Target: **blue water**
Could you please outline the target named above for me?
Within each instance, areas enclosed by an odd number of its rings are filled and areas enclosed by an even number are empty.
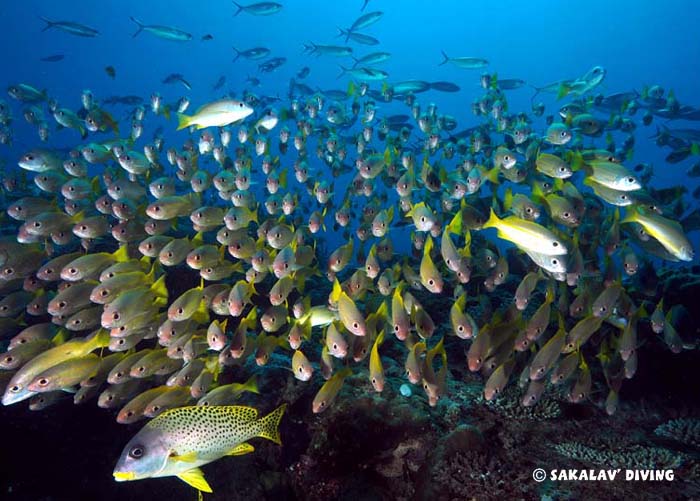
[[[0,4],[0,45],[3,54],[0,90],[21,81],[45,90],[64,107],[79,110],[81,91],[91,89],[98,101],[111,96],[139,95],[148,109],[150,95],[158,91],[167,105],[186,95],[192,102],[189,112],[228,93],[240,97],[246,88],[259,96],[279,97],[278,108],[285,107],[290,80],[305,65],[312,71],[304,83],[315,89],[348,89],[349,76],[338,77],[341,65],[352,66],[352,59],[304,54],[304,42],[344,45],[337,27],[347,28],[360,14],[380,9],[385,14],[379,22],[362,31],[382,41],[376,48],[350,43],[356,57],[375,51],[391,52],[391,60],[376,67],[389,72],[389,83],[412,79],[455,82],[462,91],[452,94],[431,91],[417,96],[424,109],[430,102],[459,121],[457,131],[483,122],[471,112],[471,103],[485,93],[478,83],[482,70],[468,70],[442,64],[441,50],[452,56],[485,57],[490,63],[487,71],[503,78],[520,78],[530,85],[507,93],[509,113],[530,112],[533,87],[580,76],[597,64],[607,69],[607,77],[593,93],[612,94],[657,85],[674,92],[681,104],[700,107],[700,10],[696,1],[669,0],[659,1],[590,0],[585,2],[529,1],[465,1],[371,0],[364,12],[360,12],[363,0],[325,1],[280,0],[285,8],[273,16],[234,15],[236,7],[228,0],[187,1],[181,0],[39,1],[7,2]],[[676,128],[700,128],[699,122],[665,121],[657,117],[649,127],[641,126],[641,109],[633,119],[638,124],[633,157],[624,164],[632,166],[642,162],[654,165],[653,188],[684,184],[692,193],[700,181],[686,177],[685,169],[699,160],[696,155],[674,165],[664,162],[669,149],[659,147],[650,138],[660,123]],[[0,145],[0,165],[13,170],[20,155],[40,144],[36,129],[21,118],[24,105],[3,94],[14,115],[12,146]],[[176,124],[148,111],[138,149],[150,141],[155,130],[162,126],[166,147],[180,147],[189,136],[187,131],[175,132]],[[235,58],[234,46],[242,50],[261,45],[272,50],[272,57],[287,57],[287,63],[270,74],[258,73],[258,62]],[[173,25],[194,35],[190,42],[166,41],[144,31],[134,38],[137,27],[128,17],[132,16],[147,24]],[[53,29],[42,32],[45,24],[37,16],[83,23],[101,31],[96,38],[81,38]],[[63,149],[85,144],[74,130],[56,130],[53,118],[46,114],[51,136],[46,146]],[[132,106],[109,107],[125,132],[130,128]],[[378,103],[378,117],[410,112],[404,103]],[[545,115],[554,115],[567,98],[558,102],[553,94],[540,94],[536,99],[546,105]],[[181,73],[193,86],[189,92],[179,84],[167,85],[161,82],[170,73]],[[324,237],[330,250],[344,242],[340,231],[331,231]],[[392,233],[402,236],[397,249],[407,253],[409,228]],[[332,179],[314,157],[315,142],[308,143],[313,168]],[[290,144],[290,152],[281,158],[283,167],[290,167],[297,153]],[[534,131],[542,133],[546,128],[544,117],[534,120]],[[66,59],[52,63],[39,60],[54,54],[64,54]],[[245,80],[254,75],[262,84],[252,89]],[[221,90],[211,89],[222,74],[227,78]],[[585,145],[604,145],[604,138],[583,140]],[[117,78],[111,79],[105,72],[105,66],[114,66]],[[698,253],[699,238],[697,230],[689,235]],[[112,138],[111,134],[90,135],[93,141]],[[335,202],[339,205],[344,188],[338,184]],[[698,204],[687,194],[688,213]],[[107,471],[113,464],[113,451],[105,459]],[[349,158],[355,158],[354,146],[348,144]],[[214,35],[212,41],[201,41],[204,34]],[[624,135],[616,132],[614,138],[619,145]],[[106,470],[105,486],[113,486]],[[67,412],[79,413],[85,409],[69,408]],[[269,133],[276,145],[277,131]],[[290,185],[297,186],[290,172]],[[329,214],[326,226],[334,224]],[[235,126],[232,148],[236,147]]]
[[[304,55],[302,49],[303,42],[341,44],[336,27],[348,27],[360,13],[362,1],[332,2],[286,1],[283,11],[272,16],[233,15],[235,8],[231,2],[214,0],[201,4],[181,0],[139,2],[131,0],[100,2],[99,8],[89,1],[58,2],[33,0],[24,2],[5,2],[0,13],[0,43],[3,48],[2,85],[23,81],[45,89],[63,105],[78,109],[81,90],[90,88],[97,97],[133,94],[148,98],[152,92],[160,92],[169,103],[187,94],[195,107],[219,96],[210,89],[221,74],[228,78],[224,89],[242,93],[247,75],[257,74],[257,62],[240,59],[233,65],[233,47],[267,46],[275,56],[285,56],[289,62],[273,73],[259,76],[263,84],[253,91],[260,95],[286,95],[288,82],[303,65],[312,68],[308,83],[323,89],[347,87],[347,78],[336,80],[338,64],[349,60]],[[462,87],[461,93],[420,95],[420,102],[432,101],[459,119],[461,127],[475,123],[468,106],[482,92],[477,82],[480,71],[463,70],[449,65],[439,66],[441,49],[450,55],[482,57],[491,61],[488,70],[506,78],[519,78],[539,86],[564,78],[574,78],[597,64],[609,70],[600,91],[606,94],[657,84],[674,91],[681,103],[699,105],[700,71],[700,46],[696,32],[700,15],[694,1],[588,1],[581,5],[547,1],[509,2],[443,1],[432,3],[410,0],[398,2],[371,0],[365,11],[382,10],[385,17],[365,31],[382,41],[376,48],[350,44],[359,56],[377,49],[392,53],[392,57],[382,68],[391,74],[389,82],[410,79],[453,81]],[[192,42],[168,42],[144,32],[132,39],[136,27],[129,15],[151,24],[174,25],[194,35]],[[40,31],[44,25],[38,15],[57,20],[72,20],[97,28],[101,34],[95,38],[79,38],[56,30]],[[645,140],[640,130],[634,160],[662,165],[662,152]],[[529,111],[530,87],[508,92],[511,110]],[[193,85],[191,93],[177,85],[163,85],[161,79],[173,72],[182,73]],[[20,119],[15,122],[15,137],[31,144],[34,132]],[[52,134],[52,145],[71,146],[76,141],[72,130]],[[41,63],[38,58],[61,52],[67,57],[58,63]],[[666,172],[658,180],[664,184],[682,180],[681,169],[677,165],[678,179]],[[103,71],[105,66],[114,65],[118,77],[113,80]],[[19,148],[1,153],[11,159],[23,151]],[[208,32],[215,40],[199,41]],[[551,94],[542,100],[554,106]],[[153,121],[149,116],[146,125],[147,133]]]

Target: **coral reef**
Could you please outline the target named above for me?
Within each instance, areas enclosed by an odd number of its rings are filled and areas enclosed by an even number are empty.
[[[668,421],[657,427],[654,432],[657,436],[665,438],[683,445],[700,448],[700,419],[681,418]]]

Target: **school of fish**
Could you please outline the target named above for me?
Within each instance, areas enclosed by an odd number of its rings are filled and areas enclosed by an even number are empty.
[[[283,98],[255,95],[256,76],[238,98],[224,93],[225,75],[212,86],[213,99],[190,114],[188,96],[168,105],[157,91],[150,96],[99,96],[83,90],[80,110],[66,108],[34,85],[18,82],[6,89],[12,101],[0,100],[0,144],[11,144],[13,116],[18,113],[37,129],[41,144],[26,151],[2,180],[3,235],[0,244],[0,376],[5,406],[27,401],[34,411],[62,401],[69,391],[76,405],[89,402],[114,411],[120,424],[153,418],[125,449],[113,476],[119,480],[175,475],[201,491],[212,491],[198,467],[225,456],[253,452],[247,440],[259,436],[281,443],[277,429],[285,406],[260,420],[256,409],[235,404],[244,392],[260,393],[255,376],[237,383],[221,384],[221,374],[252,359],[262,368],[276,355],[284,358],[296,380],[319,387],[311,407],[316,414],[332,406],[349,375],[365,373],[370,391],[384,392],[386,351],[402,352],[406,382],[421,387],[430,406],[447,396],[447,347],[463,346],[466,368],[483,376],[485,398],[492,401],[514,380],[525,389],[522,406],[534,406],[545,392],[561,387],[571,403],[586,402],[595,384],[607,387],[606,411],[615,413],[621,384],[637,372],[638,324],[646,321],[674,353],[691,348],[674,327],[677,311],[657,295],[655,262],[693,262],[696,256],[686,232],[700,229],[700,216],[683,201],[684,189],[653,189],[653,170],[647,163],[631,166],[636,129],[651,125],[655,118],[699,120],[700,110],[684,105],[658,85],[607,96],[597,92],[608,71],[598,66],[535,89],[531,111],[510,112],[507,92],[529,84],[489,73],[487,59],[436,52],[436,65],[450,64],[465,70],[463,85],[480,82],[480,95],[471,104],[472,118],[447,115],[422,94],[461,91],[455,82],[395,81],[378,67],[392,56],[379,50],[356,58],[356,46],[377,46],[380,40],[361,31],[381,20],[383,12],[367,12],[339,34],[348,45],[302,44],[309,57],[355,58],[355,64],[341,66],[342,89],[322,91],[305,84],[311,68],[300,68]],[[700,130],[659,127],[654,138],[659,147],[670,147],[669,164],[699,154]],[[264,47],[234,48],[235,60],[259,61],[259,78],[288,62]],[[138,31],[170,41],[188,43],[194,36],[176,27],[147,24],[132,17]],[[45,28],[83,37],[100,36],[99,30],[78,23],[45,19]],[[283,8],[280,3],[236,4],[236,15],[272,16]],[[50,147],[49,124],[55,122],[61,137],[75,136],[75,147],[68,152]],[[540,93],[556,94],[558,109],[546,117]],[[198,285],[175,295],[172,288],[183,277],[197,276]],[[192,89],[185,76],[173,72],[162,82]],[[114,106],[132,106],[127,126],[115,117]],[[177,141],[167,145],[157,121],[165,120]],[[381,115],[381,102],[405,108],[405,114]],[[422,299],[434,295],[447,307],[437,310]],[[64,56],[55,53],[42,61],[59,63]],[[687,174],[700,177],[698,163]],[[342,243],[326,250],[342,234]],[[478,125],[459,127],[467,119]]]

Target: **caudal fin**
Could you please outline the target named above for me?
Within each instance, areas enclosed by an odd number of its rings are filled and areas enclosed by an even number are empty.
[[[444,59],[443,60],[439,65],[440,66],[445,64],[448,63],[450,58],[449,57],[444,51],[441,51],[441,53]]]
[[[282,404],[281,406],[260,420],[260,432],[257,436],[268,439],[281,446],[281,438],[279,432],[279,425],[286,408],[286,404]]]
[[[130,18],[133,22],[137,24],[138,28],[136,32],[132,35],[132,37],[136,37],[143,29],[144,25],[138,20],[133,17],[130,17]]]
[[[345,30],[339,27],[337,28],[339,32],[338,37],[346,36],[345,37],[345,42],[347,43],[349,40],[350,30]]]
[[[233,3],[238,7],[238,9],[234,14],[234,16],[236,16],[240,14],[244,9],[241,5],[234,1]]]
[[[176,130],[181,130],[186,128],[190,125],[190,121],[191,117],[182,113],[177,113],[178,122],[178,126]]]
[[[236,56],[233,60],[233,62],[237,61],[240,57],[241,53],[236,47],[232,47],[235,52],[236,52]]]
[[[51,28],[56,24],[43,16],[39,16],[41,20],[45,22],[46,24],[46,26],[41,30],[42,32],[47,30]]]

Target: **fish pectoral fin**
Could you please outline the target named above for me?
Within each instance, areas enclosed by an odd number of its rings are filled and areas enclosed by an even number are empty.
[[[197,458],[197,455],[194,451],[189,453],[181,455],[174,455],[169,458],[174,461],[189,462],[195,462]]]
[[[248,443],[245,442],[238,445],[225,454],[228,456],[236,456],[243,455],[254,452],[254,447]]]
[[[193,487],[202,492],[212,493],[213,491],[204,477],[202,470],[198,468],[195,468],[184,472],[177,475],[177,477],[189,485]]]

